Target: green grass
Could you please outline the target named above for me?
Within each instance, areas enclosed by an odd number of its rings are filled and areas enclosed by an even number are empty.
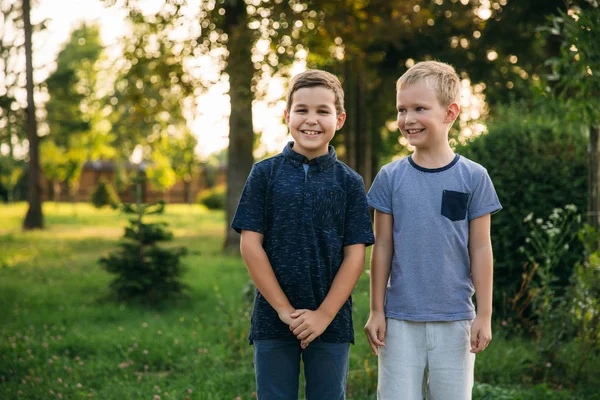
[[[96,263],[103,254],[114,249],[128,218],[110,209],[96,210],[85,204],[74,205],[46,203],[44,207],[46,230],[22,233],[21,226],[26,204],[0,205],[0,356],[0,399],[165,399],[252,399],[254,390],[252,350],[247,341],[251,304],[243,293],[249,277],[241,259],[220,254],[224,229],[224,213],[208,211],[200,206],[168,205],[164,215],[152,218],[168,222],[176,237],[174,245],[187,247],[185,283],[191,287],[186,298],[166,305],[159,309],[116,303],[108,300],[110,276]],[[526,380],[528,365],[535,361],[535,350],[528,342],[504,337],[500,334],[489,349],[477,358],[475,399],[592,399],[595,392],[588,388],[558,390]],[[377,360],[370,352],[361,330],[368,313],[368,277],[364,274],[355,291],[355,317],[356,345],[352,347],[348,399],[375,399]]]

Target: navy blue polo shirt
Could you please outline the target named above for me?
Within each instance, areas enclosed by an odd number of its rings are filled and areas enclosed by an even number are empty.
[[[372,245],[374,239],[363,180],[359,174],[337,159],[334,148],[330,145],[328,154],[311,160],[292,150],[293,142],[289,142],[280,154],[254,164],[243,191],[232,225],[236,231],[248,230],[264,234],[263,246],[279,283],[294,308],[316,310],[324,300],[342,263],[344,246],[359,244]],[[280,320],[277,313],[257,289],[255,299],[249,340],[295,338],[289,327]],[[354,342],[352,319],[352,299],[348,298],[329,326],[318,339],[327,342]]]

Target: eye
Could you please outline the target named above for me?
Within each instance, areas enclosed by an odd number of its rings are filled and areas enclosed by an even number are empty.
[[[398,111],[399,114],[405,113],[406,111],[407,110],[403,108],[399,108]]]
[[[306,111],[307,110],[303,108],[302,108],[295,109],[295,112],[298,113],[305,113]]]
[[[425,111],[425,108],[423,107],[418,106],[420,107],[416,107],[416,111]]]
[[[319,113],[325,115],[327,115],[331,113],[327,110],[320,110]]]

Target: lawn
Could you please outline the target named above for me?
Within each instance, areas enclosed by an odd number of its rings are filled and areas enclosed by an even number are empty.
[[[224,231],[224,213],[208,211],[200,206],[168,205],[165,214],[153,218],[168,222],[176,237],[173,245],[187,246],[185,283],[190,286],[187,297],[157,309],[113,302],[108,298],[111,276],[102,270],[97,261],[104,254],[114,249],[128,218],[113,209],[96,210],[86,204],[44,203],[46,230],[23,233],[20,228],[27,205],[22,204],[0,206],[0,365],[0,399],[170,399],[229,400],[254,398],[254,380],[251,348],[247,341],[251,300],[247,293],[248,275],[240,258],[221,254],[220,248]],[[509,338],[498,327],[494,342],[477,360],[474,399],[593,399],[597,391],[588,386],[559,390],[530,380],[528,369],[536,359],[535,349],[526,340]],[[377,360],[370,352],[361,331],[368,313],[368,276],[364,273],[355,291],[355,315],[356,345],[352,347],[348,399],[375,399]]]

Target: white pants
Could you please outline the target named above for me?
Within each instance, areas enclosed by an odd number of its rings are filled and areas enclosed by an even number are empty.
[[[472,395],[475,355],[470,352],[470,338],[471,320],[444,322],[413,322],[388,318],[385,341],[387,346],[380,348],[377,399],[382,400],[459,400],[470,400]]]

